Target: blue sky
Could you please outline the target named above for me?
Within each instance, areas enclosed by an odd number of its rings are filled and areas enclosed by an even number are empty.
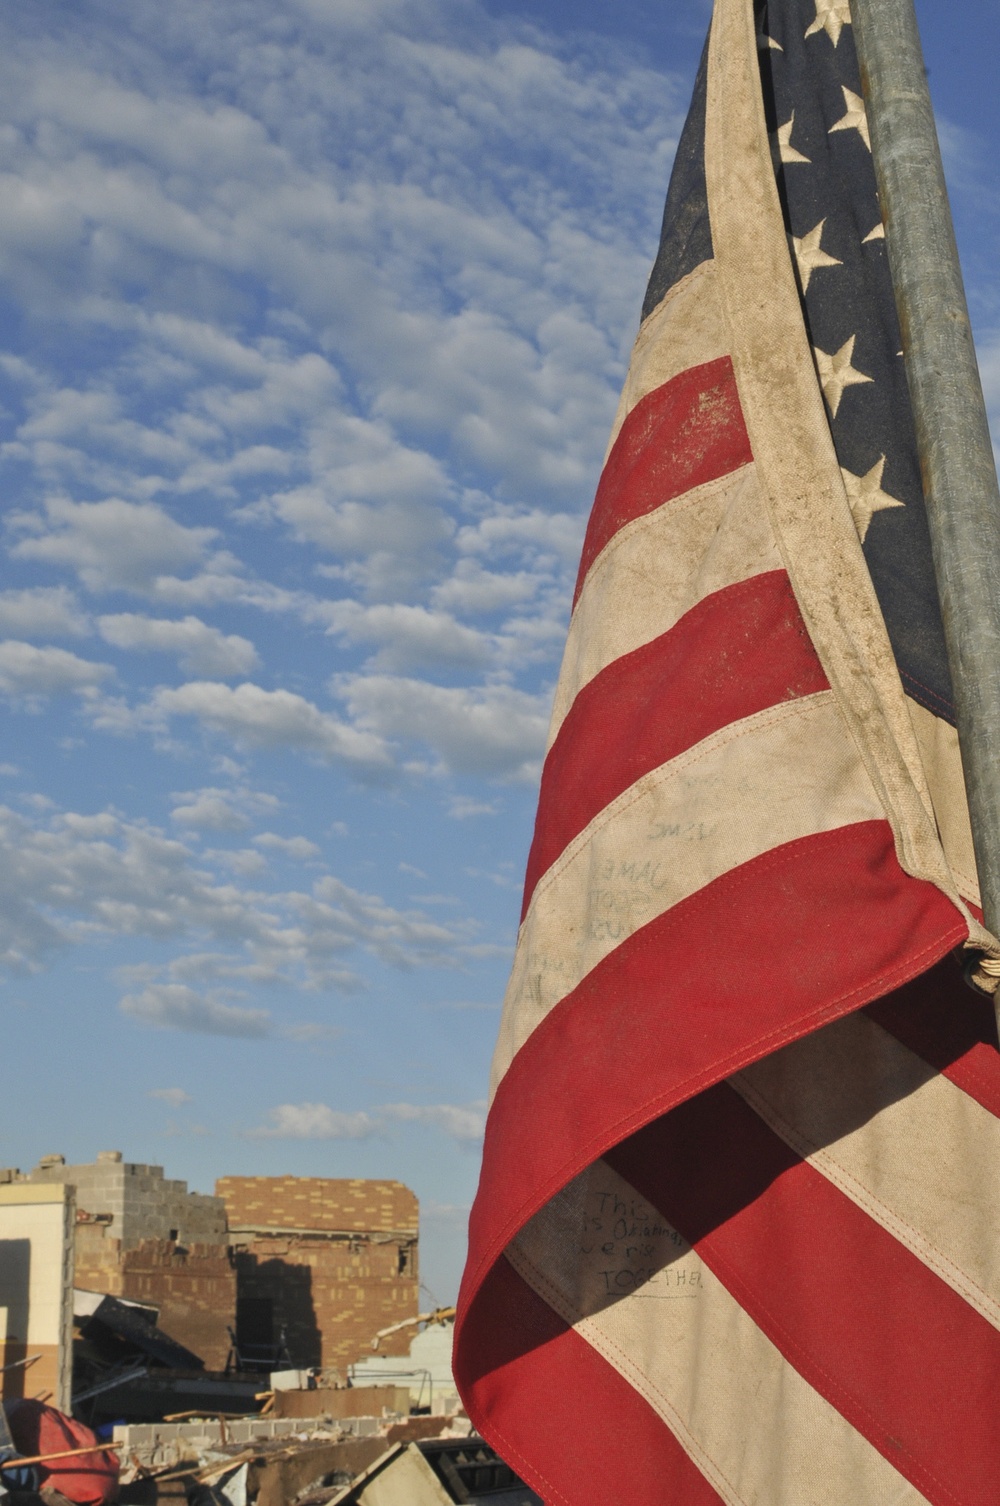
[[[0,477],[3,506],[0,654],[5,1074],[2,1161],[24,1167],[54,1149],[78,1160],[113,1147],[205,1189],[227,1173],[399,1176],[422,1198],[425,1283],[441,1301],[454,1297],[478,1155],[488,1063],[512,949],[537,776],[576,559],[653,253],[672,155],[708,20],[706,0],[515,5],[499,0],[79,0],[6,8],[0,64]],[[996,6],[963,1],[920,10],[989,398],[1000,411],[1000,313]]]

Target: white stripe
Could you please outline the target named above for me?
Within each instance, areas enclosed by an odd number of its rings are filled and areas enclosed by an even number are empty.
[[[626,417],[643,397],[687,369],[728,355],[728,337],[717,289],[714,264],[707,260],[671,288],[657,307],[642,323],[633,348],[628,371],[613,425],[605,459],[610,452]]]
[[[610,663],[664,633],[705,596],[764,572],[783,568],[760,494],[755,468],[752,464],[698,487],[630,523],[615,534],[591,566],[573,614],[555,699],[550,735],[550,746],[579,691]]]
[[[646,1399],[728,1506],[917,1506],[926,1499],[831,1405],[798,1374],[676,1230],[603,1161],[598,1161],[560,1193],[523,1229],[506,1254],[524,1280]]]
[[[938,828],[945,854],[961,895],[978,907],[981,901],[957,730],[908,696],[907,705],[927,779]]]
[[[538,883],[520,932],[493,1065],[493,1092],[517,1050],[550,1011],[605,957],[641,927],[731,869],[796,838],[883,816],[881,808],[829,690],[771,707],[725,727],[643,777],[608,806],[569,845]]]
[[[938,1275],[995,1327],[1000,1328],[1000,1184],[1000,1121],[862,1013],[849,1016],[771,1055],[731,1078],[730,1082],[773,1131]]]

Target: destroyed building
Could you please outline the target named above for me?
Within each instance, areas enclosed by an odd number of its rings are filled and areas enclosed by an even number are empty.
[[[209,1370],[224,1369],[230,1350],[230,1332],[237,1305],[236,1276],[228,1245],[225,1208],[220,1198],[188,1191],[186,1181],[166,1179],[162,1166],[125,1162],[120,1151],[100,1152],[94,1163],[66,1164],[64,1156],[45,1156],[25,1180],[33,1184],[59,1183],[75,1188],[74,1286],[144,1304],[158,1310],[161,1329],[202,1359]]]
[[[181,1392],[195,1406],[205,1385],[228,1386],[224,1410],[244,1411],[254,1405],[254,1376],[287,1366],[336,1372],[346,1381],[349,1366],[369,1353],[376,1333],[414,1319],[418,1311],[418,1203],[400,1182],[286,1177],[230,1177],[220,1180],[215,1197],[191,1192],[184,1181],[167,1179],[162,1167],[125,1161],[120,1152],[108,1150],[91,1163],[68,1164],[63,1155],[44,1156],[31,1172],[0,1171],[0,1338],[7,1367],[0,1394],[54,1395],[62,1406],[72,1397],[90,1397],[90,1414],[153,1416],[182,1409]],[[382,1355],[406,1355],[410,1332],[404,1329],[381,1344]]]
[[[216,1194],[225,1204],[237,1275],[237,1338],[239,1351],[252,1354],[267,1346],[282,1346],[289,1364],[342,1370],[369,1352],[374,1333],[418,1312],[418,1200],[412,1192],[397,1181],[288,1177],[225,1177],[216,1182]],[[382,1353],[406,1355],[410,1334],[402,1333],[386,1341]]]

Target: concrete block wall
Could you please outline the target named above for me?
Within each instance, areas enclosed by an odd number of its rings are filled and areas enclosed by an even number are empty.
[[[109,1234],[121,1241],[124,1249],[134,1247],[143,1239],[169,1239],[173,1229],[180,1244],[227,1242],[225,1207],[219,1197],[189,1192],[185,1181],[165,1179],[162,1166],[124,1162],[118,1152],[103,1152],[94,1163],[70,1165],[55,1157],[45,1158],[29,1175],[30,1182],[59,1182],[76,1186],[78,1208],[89,1215],[110,1214]]]

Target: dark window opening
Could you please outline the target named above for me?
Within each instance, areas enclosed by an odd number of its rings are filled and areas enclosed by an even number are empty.
[[[241,1351],[248,1349],[253,1350],[259,1347],[272,1346],[274,1342],[274,1302],[268,1298],[244,1298],[237,1299],[236,1325],[237,1341]]]

